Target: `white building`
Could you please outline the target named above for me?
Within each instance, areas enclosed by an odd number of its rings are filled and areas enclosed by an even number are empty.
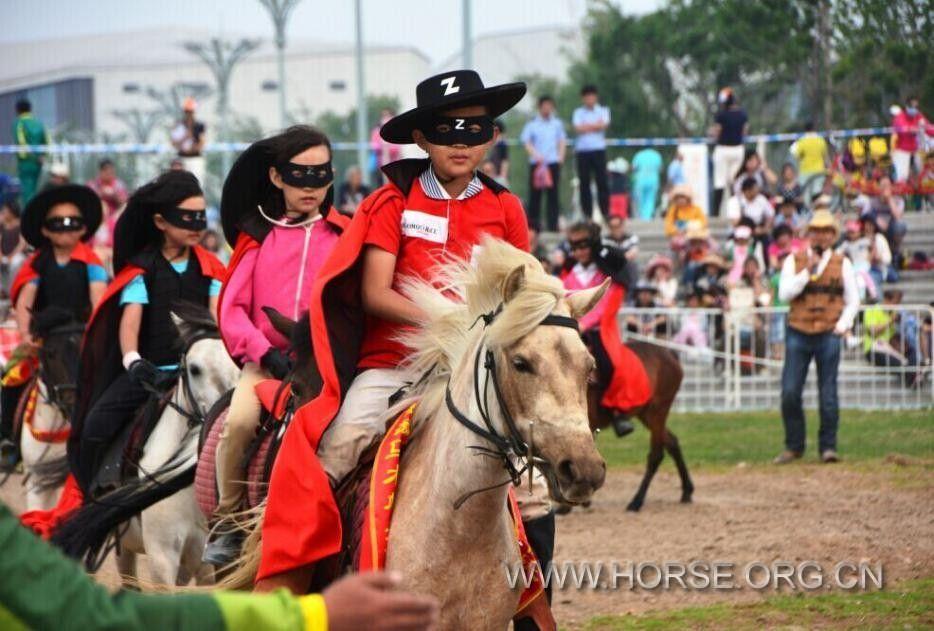
[[[150,87],[167,94],[175,87],[178,95],[184,97],[186,92],[216,85],[208,67],[183,47],[183,42],[208,42],[214,33],[190,29],[160,28],[135,32],[0,44],[0,144],[5,144],[13,115],[13,103],[20,98],[30,98],[36,113],[52,131],[69,128],[114,135],[127,134],[130,141],[138,140],[124,121],[114,115],[114,111],[138,110],[145,113],[159,108],[158,102],[146,94]],[[287,107],[290,114],[311,121],[327,110],[345,114],[356,106],[354,53],[352,44],[310,42],[292,38],[286,51]],[[269,38],[234,68],[230,86],[230,109],[234,117],[254,117],[266,132],[280,127],[278,104],[276,54]],[[431,72],[430,60],[413,46],[369,46],[365,51],[364,71],[368,94],[396,96],[403,108],[414,106],[415,84]],[[208,134],[217,130],[216,94],[211,94],[201,101],[197,116],[209,125]],[[164,129],[173,121],[166,119],[155,129],[149,142],[164,142]]]

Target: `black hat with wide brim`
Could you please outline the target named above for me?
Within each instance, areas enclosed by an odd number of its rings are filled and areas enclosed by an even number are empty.
[[[21,221],[21,232],[25,240],[32,246],[38,248],[49,240],[41,232],[43,223],[52,207],[61,203],[72,203],[78,207],[87,228],[81,240],[86,241],[92,238],[100,225],[102,218],[102,202],[96,193],[89,187],[77,184],[65,184],[46,188],[32,198],[24,210]]]
[[[220,207],[221,222],[225,238],[230,246],[234,246],[241,231],[259,240],[255,230],[256,220],[259,214],[258,206],[262,205],[266,213],[275,213],[274,209],[265,206],[274,196],[281,194],[269,178],[269,168],[275,166],[277,150],[290,131],[286,130],[280,134],[255,142],[240,154],[230,170],[224,183]],[[333,184],[321,205],[321,216],[327,216],[333,202]]]
[[[409,144],[413,142],[412,131],[418,128],[426,115],[468,105],[482,105],[487,107],[489,117],[496,118],[515,106],[524,96],[527,88],[525,83],[517,82],[485,87],[478,73],[471,70],[456,70],[434,76],[419,83],[416,89],[417,107],[393,118],[383,125],[380,131],[381,137],[388,142],[396,144]]]

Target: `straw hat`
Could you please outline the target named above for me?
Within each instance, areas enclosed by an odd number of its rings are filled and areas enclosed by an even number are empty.
[[[722,270],[727,269],[727,267],[723,259],[717,254],[709,253],[700,260],[700,264],[703,266],[710,265],[714,265]]]
[[[687,198],[689,202],[693,202],[693,192],[691,188],[688,184],[678,184],[672,188],[670,193],[670,197],[673,201],[677,196],[683,196]]]
[[[835,234],[839,234],[839,226],[837,221],[833,214],[826,210],[820,209],[814,212],[808,224],[808,230],[815,229],[822,229],[829,228],[833,230]]]
[[[710,238],[710,230],[699,222],[693,221],[688,224],[686,232],[686,238],[689,240],[706,240]]]
[[[650,278],[657,267],[666,267],[671,273],[673,270],[673,262],[669,257],[662,255],[656,253],[649,261],[646,266],[645,275]]]

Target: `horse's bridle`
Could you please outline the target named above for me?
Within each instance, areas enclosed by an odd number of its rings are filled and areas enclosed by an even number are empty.
[[[500,459],[510,478],[502,484],[467,493],[455,502],[455,510],[473,494],[501,486],[509,482],[518,485],[523,474],[528,470],[531,477],[533,467],[538,467],[548,478],[553,477],[548,461],[534,455],[534,444],[527,443],[519,431],[516,421],[505,403],[497,376],[494,352],[481,342],[477,348],[474,364],[474,394],[476,403],[485,427],[481,426],[468,418],[454,403],[450,387],[450,378],[446,387],[445,400],[447,408],[457,421],[473,433],[492,443],[493,449],[477,446],[471,447],[479,452]],[[488,404],[488,388],[491,381],[496,399],[507,430],[506,436],[499,433],[493,424]],[[537,326],[557,326],[569,328],[579,332],[579,322],[573,317],[550,314],[542,319]],[[502,310],[501,304],[497,309],[478,318],[488,327]],[[486,372],[483,387],[480,386],[480,374],[481,356],[483,356],[483,367]],[[525,465],[518,469],[513,461],[513,457],[525,460]]]
[[[191,387],[188,368],[187,354],[196,343],[208,339],[220,339],[220,334],[215,331],[206,331],[193,336],[186,341],[186,345],[181,354],[178,370],[180,374],[182,392],[190,409],[186,409],[174,401],[174,396],[168,396],[166,404],[188,421],[188,427],[192,428],[205,422],[206,412],[202,409],[195,396]],[[165,396],[165,392],[150,384],[143,384],[144,389],[158,397]]]

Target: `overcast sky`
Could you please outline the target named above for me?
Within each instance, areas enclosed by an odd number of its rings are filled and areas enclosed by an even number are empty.
[[[66,36],[127,31],[172,25],[214,29],[221,35],[238,34],[271,38],[273,25],[258,0],[0,0],[4,6],[0,41],[40,40]],[[363,0],[365,42],[384,44],[406,44],[416,46],[429,56],[434,64],[441,62],[459,48],[461,37],[461,0]],[[540,26],[578,24],[586,12],[587,0],[472,0],[474,35]],[[353,0],[301,0],[290,22],[288,36],[305,39],[319,38],[329,42],[348,42],[354,40]],[[614,0],[628,12],[641,13],[655,9],[663,0]]]

